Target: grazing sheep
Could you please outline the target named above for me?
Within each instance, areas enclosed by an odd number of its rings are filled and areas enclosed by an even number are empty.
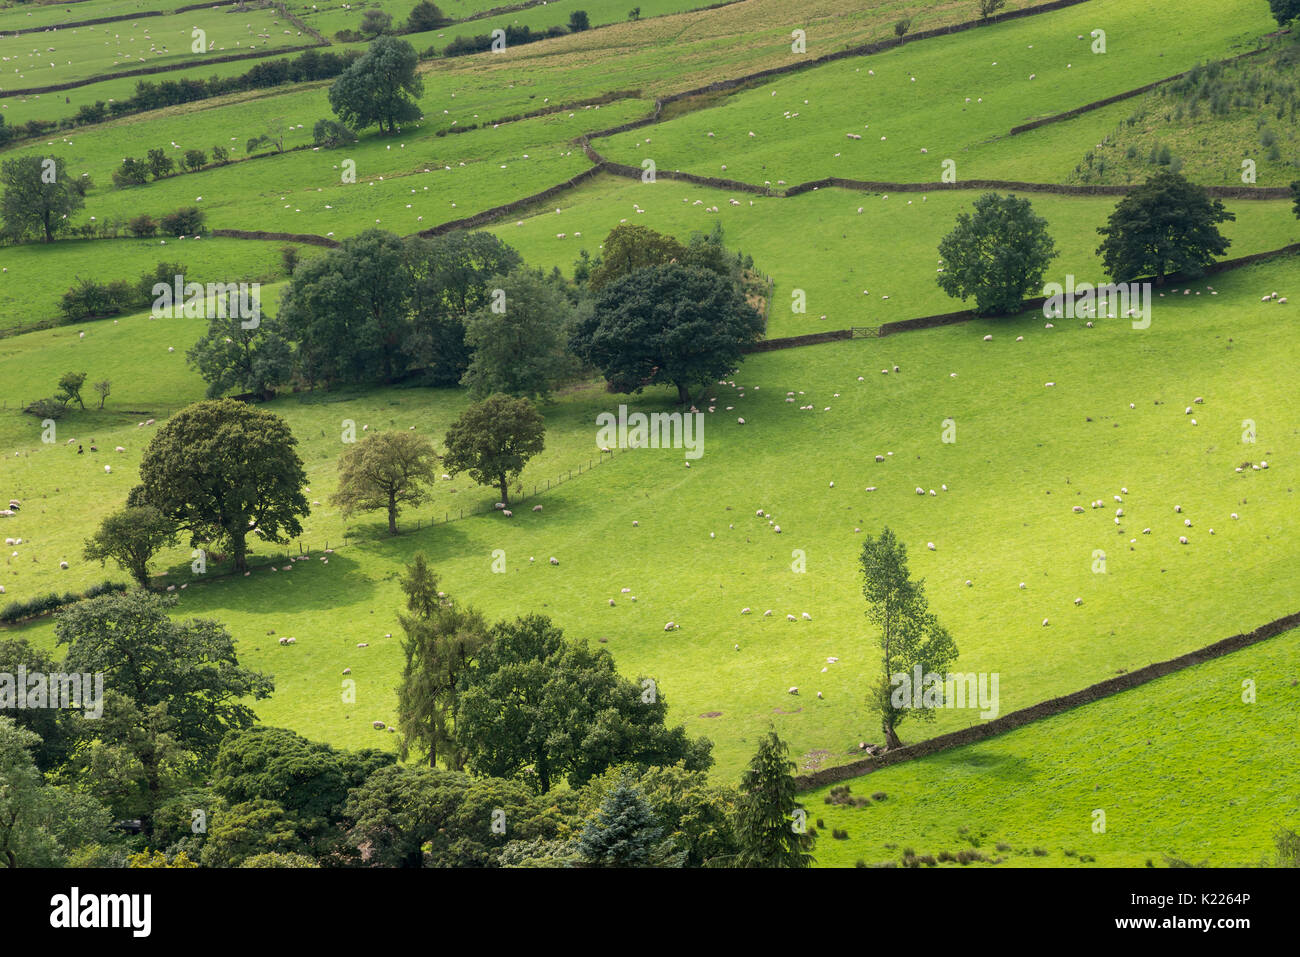
[[[508,518],[513,517],[513,513],[510,509],[501,510],[503,515]]]
[[[805,612],[803,613],[802,614],[802,619],[811,621],[811,617],[809,613]]]
[[[773,615],[773,610],[769,609],[764,612],[764,617],[768,617]]]
[[[539,504],[540,505],[535,505],[532,509],[533,512],[540,512],[543,510],[543,506]]]
[[[740,615],[747,615],[751,613],[751,609],[748,607],[746,607],[741,610]]]
[[[1041,624],[1045,627],[1049,625],[1049,619],[1045,618]]]
[[[1188,540],[1185,536],[1180,536],[1179,539],[1180,544],[1184,545],[1188,545]]]
[[[787,620],[791,622],[795,622],[797,620],[793,614],[787,614]]]
[[[781,533],[781,529],[779,525],[775,525],[773,529],[775,533]]]
[[[966,587],[972,587],[973,585],[973,581],[968,579],[965,582]]]
[[[928,542],[927,545],[928,550],[934,551],[937,548],[933,542]]]
[[[1083,601],[1081,597],[1077,597],[1074,601],[1075,606],[1079,606],[1081,605]]]
[[[121,446],[117,446],[115,449],[116,452],[121,453],[125,452],[126,450],[125,448]]]
[[[676,630],[678,627],[675,622],[670,621],[665,624],[664,629],[665,632]]]
[[[549,561],[552,566],[558,566],[559,562],[558,558],[554,557],[550,557]]]
[[[59,564],[60,569],[65,570],[69,568],[68,561],[61,561]]]
[[[1023,590],[1026,589],[1026,583],[1022,581],[1019,585],[1019,589]]]
[[[612,598],[608,600],[608,604],[612,607],[616,604],[614,598],[613,600]]]
[[[1083,507],[1077,505],[1072,507],[1072,511],[1075,513],[1082,513],[1085,511]]]
[[[797,695],[799,690],[797,686],[793,686],[789,688],[787,693],[791,695]]]
[[[1142,534],[1146,535],[1150,535],[1151,534],[1151,530],[1149,527],[1144,529],[1143,530]]]

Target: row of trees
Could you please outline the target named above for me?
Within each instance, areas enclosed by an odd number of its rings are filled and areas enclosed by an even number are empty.
[[[175,276],[188,274],[184,263],[159,263],[151,272],[142,274],[137,281],[117,280],[105,283],[80,278],[61,296],[60,309],[65,319],[71,322],[108,317],[132,310],[146,308],[154,302],[154,286],[158,283],[173,284]],[[201,229],[201,213],[196,224],[188,211],[180,210],[178,219],[186,226],[196,226]],[[170,235],[185,235],[189,232],[169,232]],[[158,225],[154,224],[153,231],[157,231]],[[178,225],[169,221],[170,227]]]
[[[140,591],[105,595],[66,607],[55,619],[55,641],[67,649],[62,663],[22,638],[0,640],[0,671],[102,673],[102,716],[94,722],[64,708],[12,709],[0,718],[0,858],[9,866],[157,866],[270,867],[807,866],[816,833],[795,828],[794,765],[774,731],[765,736],[738,789],[708,781],[710,743],[665,724],[663,697],[647,702],[642,684],[620,677],[608,652],[568,642],[546,617],[530,616],[486,627],[479,615],[438,595],[432,574],[418,558],[403,582],[408,612],[403,698],[427,707],[403,713],[403,745],[420,746],[447,696],[430,697],[438,688],[454,687],[457,704],[450,736],[437,736],[442,759],[399,764],[387,749],[339,750],[283,729],[257,725],[251,705],[274,692],[272,677],[241,664],[229,632],[214,619],[172,619],[173,598]],[[125,834],[113,822],[138,818],[139,834]]]
[[[1097,250],[1107,274],[1118,284],[1151,274],[1159,286],[1171,275],[1198,276],[1231,246],[1217,225],[1237,218],[1202,188],[1175,172],[1161,171],[1123,197],[1098,232],[1105,238]],[[944,267],[936,281],[951,297],[963,299],[974,297],[979,315],[1018,313],[1025,298],[1041,287],[1049,265],[1058,253],[1045,219],[1035,215],[1029,200],[987,192],[974,203],[974,212],[959,214],[956,228],[941,240],[939,250]],[[1300,182],[1291,185],[1300,217]]]
[[[233,399],[206,400],[182,409],[159,428],[143,454],[140,466],[141,483],[129,492],[126,507],[108,516],[85,545],[86,558],[102,562],[112,559],[144,587],[149,583],[149,564],[161,549],[174,545],[182,532],[188,534],[191,546],[233,555],[235,570],[246,571],[250,536],[279,545],[301,534],[301,521],[310,511],[305,495],[306,477],[291,429],[280,416]],[[509,490],[530,458],[544,449],[544,420],[529,400],[497,394],[471,406],[448,428],[441,464],[448,474],[468,473],[475,482],[498,489],[502,503],[509,504]],[[399,511],[424,503],[440,457],[429,440],[411,432],[370,433],[344,451],[338,462],[339,484],[333,499],[345,516],[367,511],[385,511],[390,533],[396,534]],[[53,401],[59,415],[71,400],[80,403],[86,373],[69,373],[60,379],[60,394]],[[95,386],[106,398],[110,383]]]

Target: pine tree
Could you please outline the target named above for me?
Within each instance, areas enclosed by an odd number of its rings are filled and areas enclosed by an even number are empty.
[[[658,823],[655,813],[638,788],[625,778],[609,792],[595,818],[588,822],[578,839],[576,847],[581,865],[592,867],[681,867],[683,855],[673,851],[671,840],[664,839],[664,828]]]
[[[796,786],[794,777],[795,763],[789,760],[787,746],[771,728],[742,777],[742,796],[739,804],[736,829],[741,848],[735,860],[739,867],[808,868],[815,860],[811,853],[815,843],[815,835],[805,829],[803,807],[795,800]]]

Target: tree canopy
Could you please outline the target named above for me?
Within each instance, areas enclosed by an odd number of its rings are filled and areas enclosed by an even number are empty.
[[[247,570],[247,538],[251,533],[269,542],[283,542],[302,533],[300,518],[311,511],[303,491],[307,478],[296,450],[297,442],[284,419],[275,414],[232,399],[212,399],[187,406],[162,425],[146,449],[140,464],[141,483],[128,497],[129,505],[151,505],[190,534],[194,546],[212,541],[232,548],[236,570]]]
[[[497,394],[470,406],[451,426],[446,434],[444,464],[450,474],[466,471],[478,484],[496,486],[500,492],[500,501],[509,505],[509,484],[516,480],[527,462],[544,449],[544,421],[530,400]]]
[[[1154,275],[1159,286],[1171,272],[1198,277],[1215,258],[1225,253],[1230,243],[1217,228],[1218,223],[1235,220],[1235,214],[1226,210],[1220,201],[1211,199],[1204,188],[1173,172],[1161,171],[1123,197],[1099,232],[1105,238],[1097,252],[1102,258],[1106,273],[1117,282],[1125,282],[1144,275]]]
[[[423,81],[417,71],[418,55],[409,42],[390,36],[379,36],[361,57],[355,61],[335,80],[328,93],[331,108],[350,127],[358,131],[375,124],[389,133],[396,133],[399,123],[419,119],[420,113],[416,100],[423,94]]]
[[[593,313],[577,323],[569,345],[578,356],[598,368],[616,390],[639,393],[648,384],[673,384],[683,405],[689,401],[691,389],[732,373],[743,359],[743,348],[759,339],[763,320],[730,279],[699,267],[670,264],[638,269],[604,286],[596,297]]]
[[[1049,264],[1058,254],[1045,219],[1035,215],[1027,199],[986,192],[974,202],[974,214],[964,212],[958,215],[956,227],[941,240],[938,249],[944,269],[937,277],[938,285],[950,296],[964,300],[973,296],[976,303],[975,311],[982,315],[1013,314],[1020,311],[1024,299],[1035,289],[1040,289]]]
[[[409,431],[387,431],[368,434],[345,449],[338,461],[339,486],[331,501],[340,507],[344,517],[363,511],[385,510],[387,517],[389,534],[397,535],[397,516],[403,506],[416,507],[425,501],[429,487],[436,479],[434,468],[437,458],[433,445],[428,439]]]
[[[563,778],[576,788],[614,764],[667,765],[683,760],[687,769],[704,769],[712,764],[708,739],[689,740],[682,726],[667,728],[665,696],[618,675],[612,657],[604,650],[590,650],[584,642],[569,643],[546,616],[530,615],[513,622],[498,622],[462,679],[457,737],[468,754],[468,767],[477,773],[503,777],[523,777],[544,794]]]
[[[0,186],[4,187],[0,200],[0,216],[3,220],[5,234],[18,242],[35,233],[44,243],[53,241],[55,234],[71,226],[69,217],[84,206],[83,194],[69,178],[63,158],[28,155],[6,160],[0,164]]]

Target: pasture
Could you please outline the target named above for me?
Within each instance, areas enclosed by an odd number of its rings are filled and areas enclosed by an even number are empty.
[[[596,416],[611,411],[672,412],[677,395],[665,386],[619,396],[593,378],[569,383],[542,405],[547,447],[526,466],[512,519],[490,510],[498,494],[461,476],[436,482],[426,505],[404,512],[395,538],[377,513],[345,520],[332,503],[345,424],[442,437],[470,402],[463,388],[284,389],[264,407],[284,417],[300,445],[312,508],[301,537],[284,545],[255,542],[248,576],[217,560],[195,575],[187,542],[156,559],[157,585],[178,594],[177,616],[218,618],[234,636],[241,662],[275,675],[275,695],[255,705],[260,720],[340,747],[397,746],[371,722],[394,723],[402,662],[399,579],[416,553],[426,554],[444,590],[495,620],[539,611],[575,638],[609,649],[624,675],[655,677],[673,722],[714,741],[715,778],[733,784],[770,725],[779,731],[800,771],[845,764],[882,735],[865,697],[880,668],[880,646],[866,617],[858,561],[864,538],[890,526],[960,651],[958,671],[1000,673],[1002,714],[1195,649],[1298,609],[1300,441],[1293,376],[1300,360],[1293,315],[1300,256],[1290,255],[1156,289],[1149,329],[1118,318],[1046,320],[1042,312],[755,354],[705,394],[704,457],[688,464],[679,449],[599,452]],[[965,308],[937,287],[938,243],[980,194],[962,181],[1140,182],[1152,143],[1172,142],[1195,182],[1228,185],[1260,137],[1249,116],[1207,114],[1178,131],[1170,95],[1157,91],[1011,137],[1010,128],[1258,47],[1274,25],[1260,0],[1088,3],[846,59],[670,105],[659,123],[590,141],[610,161],[771,186],[775,195],[602,174],[485,226],[536,267],[566,275],[625,221],[687,239],[715,227],[773,283],[765,333],[772,338],[879,324]],[[423,61],[422,118],[391,137],[367,131],[351,146],[315,149],[311,126],[329,113],[328,80],[214,98],[15,143],[1,157],[58,155],[93,182],[75,224],[200,207],[208,227],[345,237],[376,227],[407,235],[524,198],[590,169],[580,137],[648,116],[659,96],[891,37],[898,18],[913,15],[912,32],[970,20],[972,2],[746,1],[706,12],[691,0],[649,0],[633,23],[624,0],[562,0],[406,37],[419,49],[510,23],[545,28],[584,8],[598,29],[490,54]],[[1296,631],[1234,654],[995,738],[853,779],[853,795],[888,794],[865,808],[824,804],[829,788],[804,794],[824,867],[971,849],[1019,866],[1258,863],[1276,826],[1294,826]],[[2,518],[4,602],[126,577],[82,558],[83,542],[139,481],[140,458],[158,426],[206,390],[184,355],[205,330],[202,320],[133,316],[59,325],[58,297],[78,279],[133,280],[162,262],[183,262],[196,280],[261,281],[263,309],[274,316],[286,279],[280,242],[210,237],[72,240],[0,247],[0,498],[21,500],[19,513]],[[166,78],[243,72],[254,60],[205,68],[189,50],[189,26],[206,24],[215,51],[312,43],[273,9],[218,9],[0,39],[6,87],[93,78],[136,62],[176,64]],[[1059,249],[1047,281],[1102,281],[1098,234],[1117,198],[1029,192]],[[1300,243],[1291,199],[1226,199],[1231,258]],[[227,145],[235,162],[120,190],[110,184],[121,157]],[[135,81],[113,79],[58,94],[0,99],[7,122],[65,116],[89,99],[130,95]],[[87,372],[86,401],[48,429],[19,410],[70,371]],[[785,187],[829,176],[910,184],[936,181],[952,159],[959,188],[925,193],[823,189],[782,197]],[[1299,168],[1293,117],[1273,117],[1278,157],[1260,162],[1258,186],[1285,186]],[[356,27],[365,5],[291,3],[289,10],[326,36]],[[903,723],[905,743],[968,726],[975,713],[944,710],[932,724]],[[4,629],[56,651],[49,617]],[[79,18],[154,8],[116,0],[85,0]],[[245,159],[248,137],[282,135],[284,152]],[[493,0],[448,0],[441,9],[459,19],[493,8]],[[53,13],[2,9],[0,32]],[[104,410],[95,409],[90,383],[113,382]],[[1094,153],[1110,165],[1090,177],[1075,169]],[[1258,704],[1240,703],[1244,677],[1258,682]],[[380,2],[399,24],[414,3]],[[1107,808],[1106,834],[1091,833],[1093,809]],[[1095,28],[1106,29],[1107,52],[1090,51]],[[341,695],[344,669],[356,683],[355,702]],[[791,49],[792,29],[807,30],[807,50]]]

